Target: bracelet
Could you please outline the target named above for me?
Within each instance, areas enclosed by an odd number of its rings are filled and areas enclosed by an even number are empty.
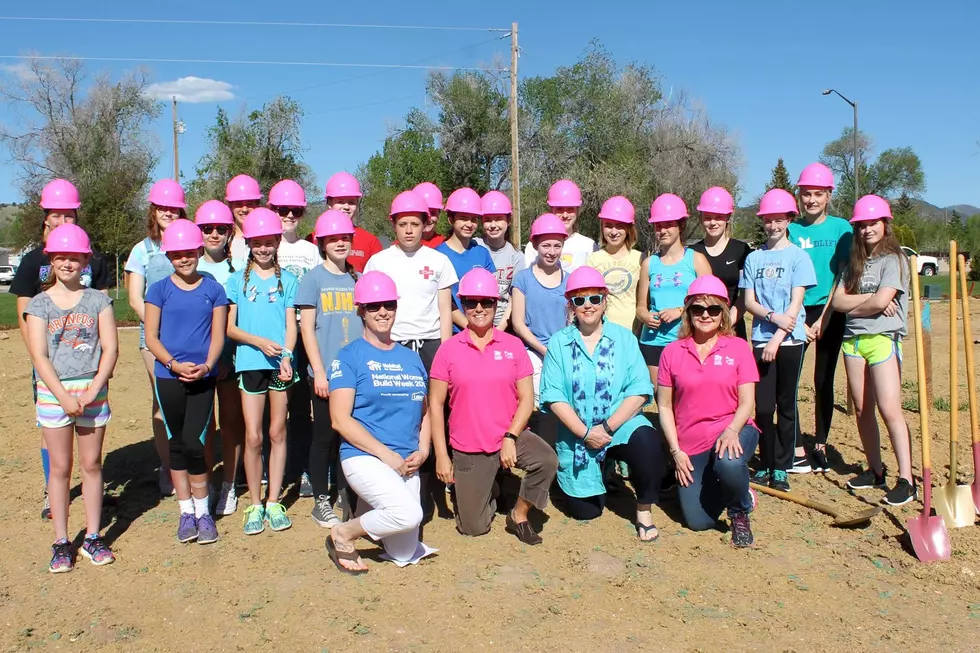
[[[293,353],[290,349],[283,348],[280,355],[280,359],[285,359],[287,358],[292,359],[293,357]]]
[[[614,434],[614,430],[612,429],[608,423],[608,421],[604,419],[601,423],[601,426],[605,429],[607,433],[611,436]]]
[[[212,370],[211,366],[209,364],[205,363],[204,364],[204,365],[207,369],[207,374],[210,374]]]
[[[766,321],[768,322],[772,322],[772,316],[773,316],[775,312],[773,311],[769,311],[766,316]]]

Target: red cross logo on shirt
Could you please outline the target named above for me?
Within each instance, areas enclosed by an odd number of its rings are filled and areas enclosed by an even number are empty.
[[[429,280],[430,276],[434,275],[435,271],[431,270],[427,265],[423,269],[419,270],[419,274],[423,276],[425,280]]]

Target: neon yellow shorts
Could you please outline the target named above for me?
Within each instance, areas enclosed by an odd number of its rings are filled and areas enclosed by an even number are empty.
[[[864,358],[870,366],[876,365],[888,361],[893,355],[897,355],[900,368],[902,363],[902,343],[898,337],[880,334],[866,334],[843,339],[842,350],[845,356]]]

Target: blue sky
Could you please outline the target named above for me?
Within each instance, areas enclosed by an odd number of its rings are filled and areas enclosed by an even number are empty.
[[[980,60],[973,30],[980,19],[980,4],[974,0],[940,0],[929,2],[866,0],[824,0],[817,11],[800,12],[800,4],[765,2],[537,2],[504,0],[488,3],[375,1],[361,4],[281,0],[271,3],[254,0],[136,4],[119,0],[85,3],[52,0],[33,9],[23,4],[0,10],[0,14],[21,16],[392,24],[507,28],[515,20],[520,23],[521,75],[548,75],[558,66],[574,63],[596,38],[620,61],[636,60],[656,67],[665,89],[683,90],[704,104],[712,120],[726,125],[738,136],[743,152],[742,184],[748,194],[760,193],[778,157],[783,156],[793,177],[853,120],[850,107],[837,97],[821,97],[821,90],[832,86],[859,104],[861,129],[871,136],[878,150],[909,144],[922,159],[929,187],[922,198],[941,206],[962,202],[980,206],[980,87],[976,83]],[[96,57],[381,63],[478,66],[495,60],[509,61],[509,41],[489,32],[238,26],[166,25],[0,21],[0,55],[61,54]],[[410,106],[424,106],[425,71],[255,65],[146,63],[152,82],[164,83],[191,76],[224,82],[206,88],[234,98],[219,103],[230,112],[257,107],[281,92],[295,97],[308,111],[302,131],[308,160],[321,184],[334,170],[353,170],[380,147],[389,128],[397,126]],[[205,130],[215,120],[216,102],[183,103],[179,110],[188,130],[181,138],[181,168],[188,178],[204,149]],[[154,128],[162,150],[159,177],[171,170],[169,102]],[[14,171],[4,151],[0,160],[0,201],[18,200]],[[138,64],[89,62],[89,69],[118,73]],[[0,105],[0,122],[10,123],[10,108]],[[10,69],[0,70],[0,82],[9,81]],[[0,67],[17,63],[0,58]]]

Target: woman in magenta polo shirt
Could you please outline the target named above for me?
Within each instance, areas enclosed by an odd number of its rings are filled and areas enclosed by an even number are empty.
[[[755,496],[749,485],[748,462],[758,445],[759,432],[752,421],[755,386],[760,377],[749,343],[735,336],[730,317],[728,292],[724,283],[713,275],[699,277],[691,284],[685,301],[680,338],[664,349],[659,366],[657,399],[662,433],[675,464],[679,491],[678,495],[685,521],[692,530],[706,530],[714,527],[723,509],[727,508],[731,524],[732,544],[737,547],[751,546],[754,541],[748,516],[755,504]]]
[[[455,483],[457,530],[464,535],[479,536],[489,532],[495,510],[494,479],[501,469],[517,468],[525,472],[514,509],[507,516],[505,529],[527,545],[541,544],[542,539],[527,520],[531,506],[543,510],[547,505],[549,488],[555,476],[558,464],[556,453],[538,436],[525,428],[534,406],[531,363],[522,341],[493,327],[499,288],[495,275],[482,268],[473,268],[461,278],[458,294],[468,327],[444,343],[437,352],[430,372],[430,411],[437,476],[445,483]],[[447,394],[450,403],[449,439],[453,454],[452,460],[447,450],[443,417]]]

